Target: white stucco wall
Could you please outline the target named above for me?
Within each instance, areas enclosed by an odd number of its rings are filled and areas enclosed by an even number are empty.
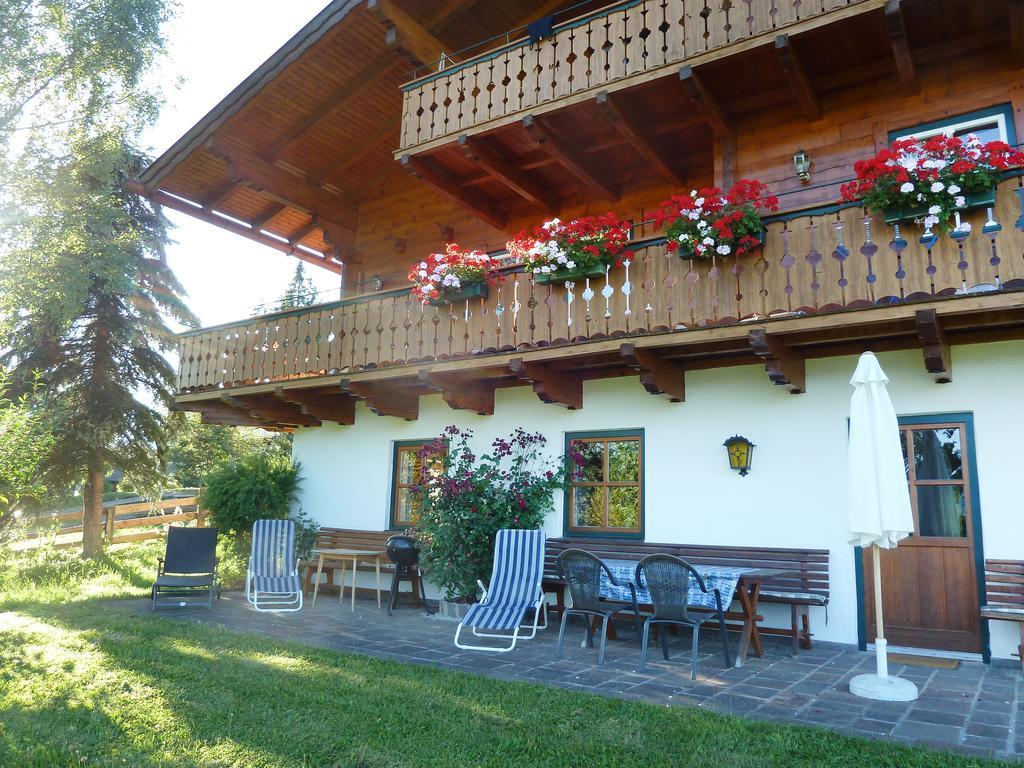
[[[564,432],[641,427],[645,428],[646,540],[703,544],[828,548],[831,552],[831,602],[826,626],[823,610],[812,611],[812,626],[819,639],[850,643],[857,641],[854,552],[845,539],[845,446],[851,375],[856,357],[807,360],[807,393],[795,396],[771,385],[761,365],[688,372],[686,402],[675,404],[647,394],[634,377],[586,382],[584,409],[576,411],[541,403],[527,386],[497,391],[495,415],[484,417],[452,410],[437,396],[422,397],[418,422],[376,416],[359,404],[356,425],[302,429],[295,434],[294,455],[304,465],[300,505],[323,525],[381,530],[388,524],[393,440],[428,439],[453,422],[474,429],[482,451],[495,435],[505,435],[518,426],[545,433],[554,452],[561,452]],[[891,380],[890,391],[899,415],[973,412],[985,557],[1024,558],[1024,527],[1021,523],[1019,440],[1024,431],[1024,412],[1019,403],[1024,374],[1024,341],[954,347],[952,384],[935,384],[925,372],[920,352],[880,353],[880,361]],[[729,470],[722,441],[738,432],[756,443],[752,472],[744,479]],[[992,623],[992,655],[1007,658],[1018,644],[1016,624]],[[560,497],[545,527],[550,536],[563,535]],[[788,608],[766,605],[768,623],[788,627]]]

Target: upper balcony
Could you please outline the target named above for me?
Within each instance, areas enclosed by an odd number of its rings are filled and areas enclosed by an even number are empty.
[[[771,44],[782,35],[794,35],[882,8],[886,0],[628,0],[555,26],[552,35],[532,45],[529,38],[517,39],[404,85],[399,155],[423,153],[452,141],[456,136],[491,131],[530,115],[538,115],[586,100],[600,92],[620,91],[679,74],[680,66],[695,68],[717,59]],[[685,83],[687,92],[699,95],[700,81]],[[765,73],[761,71],[751,79],[760,80]]]

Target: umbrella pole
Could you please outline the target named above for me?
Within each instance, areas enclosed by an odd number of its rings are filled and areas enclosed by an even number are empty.
[[[880,547],[876,545],[873,548],[873,574],[875,605],[876,633],[876,651],[877,673],[880,678],[888,677],[886,643],[884,633],[881,575],[880,554]]]

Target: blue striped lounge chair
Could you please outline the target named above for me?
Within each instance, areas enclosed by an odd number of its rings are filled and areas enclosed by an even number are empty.
[[[296,611],[302,608],[303,595],[295,553],[295,523],[290,520],[259,520],[254,523],[251,550],[246,585],[246,599],[257,611]]]
[[[546,601],[541,586],[543,575],[546,537],[543,531],[502,529],[496,535],[494,560],[489,589],[481,582],[482,595],[479,602],[471,606],[455,633],[455,645],[461,649],[497,652],[513,651],[518,640],[534,638],[538,629],[547,627]],[[508,645],[475,645],[460,641],[461,632],[469,627],[474,637],[505,640]],[[533,611],[532,623],[523,623],[527,611]]]

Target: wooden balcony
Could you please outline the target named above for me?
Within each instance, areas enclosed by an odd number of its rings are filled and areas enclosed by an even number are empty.
[[[949,343],[1024,336],[1024,190],[1018,177],[1002,182],[991,220],[986,209],[964,215],[972,231],[958,241],[943,233],[928,247],[919,224],[896,228],[856,207],[834,207],[768,223],[764,252],[741,258],[691,262],[667,253],[662,240],[639,242],[629,267],[614,268],[602,279],[542,286],[521,271],[513,271],[484,298],[442,307],[421,306],[405,289],[307,308],[181,335],[178,406],[202,411],[208,420],[223,423],[286,426],[319,424],[323,420],[352,423],[354,399],[365,399],[377,413],[416,419],[419,394],[440,391],[452,406],[491,413],[495,388],[530,383],[543,401],[581,408],[583,379],[638,374],[648,391],[676,400],[684,399],[682,372],[699,368],[763,362],[772,382],[802,392],[803,358],[883,349],[923,348],[926,368],[938,381],[952,377]]]
[[[402,123],[399,154],[413,154],[436,148],[458,135],[489,131],[530,114],[536,115],[581,101],[600,91],[614,92],[677,73],[682,64],[693,68],[718,58],[772,43],[778,35],[795,34],[881,8],[886,0],[664,0],[632,0],[616,3],[600,12],[560,24],[551,37],[533,45],[524,38],[404,85]]]

